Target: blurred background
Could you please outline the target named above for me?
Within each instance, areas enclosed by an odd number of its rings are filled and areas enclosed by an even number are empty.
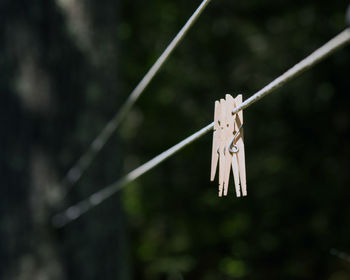
[[[81,179],[67,194],[60,184],[62,178],[124,102],[131,91],[200,3],[200,1],[174,0],[141,1],[111,0],[94,1],[72,0],[0,0],[0,116],[1,126],[0,149],[0,279],[30,280],[35,279],[170,279],[318,279],[341,280],[350,279],[350,261],[343,252],[350,255],[350,111],[350,47],[346,47],[244,111],[248,198],[236,198],[232,184],[226,198],[217,198],[217,182],[209,182],[212,134],[208,134],[75,221],[62,228],[55,228],[51,222],[52,215],[79,201],[160,153],[209,123],[213,120],[214,101],[228,93],[235,95],[242,92],[244,100],[345,28],[345,12],[349,1],[288,1],[266,0],[233,1],[213,0],[145,92],[131,112]]]

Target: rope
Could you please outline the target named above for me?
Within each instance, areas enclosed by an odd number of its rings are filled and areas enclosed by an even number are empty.
[[[116,182],[96,192],[86,199],[68,208],[64,211],[54,216],[52,222],[57,227],[61,227],[76,219],[102,202],[123,188],[129,183],[135,180],[158,165],[165,160],[213,129],[214,125],[214,121],[197,132],[182,141],[129,173]],[[317,63],[336,51],[350,41],[350,28],[348,28],[335,37],[301,61],[246,100],[239,106],[233,110],[233,114],[248,107],[263,97],[272,92],[290,80],[313,66]]]
[[[118,127],[122,121],[130,111],[133,106],[148,85],[166,61],[173,51],[181,41],[211,0],[204,0],[198,7],[182,28],[177,34],[157,60],[142,79],[131,93],[126,101],[122,106],[119,111],[107,124],[98,136],[93,141],[86,152],[85,152],[69,170],[62,181],[62,185],[66,187],[67,191],[79,180],[86,169],[88,168],[99,152],[104,146]]]

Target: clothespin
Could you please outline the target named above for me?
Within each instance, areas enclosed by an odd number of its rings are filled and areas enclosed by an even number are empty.
[[[243,133],[243,111],[233,114],[232,111],[242,103],[242,95],[239,95],[234,99],[231,95],[227,94],[224,99],[215,102],[214,125],[211,170],[211,181],[214,180],[218,164],[219,164],[219,197],[227,195],[231,168],[233,172],[235,188],[237,197],[241,197],[241,190],[243,196],[247,196],[246,183],[245,156],[244,150]]]

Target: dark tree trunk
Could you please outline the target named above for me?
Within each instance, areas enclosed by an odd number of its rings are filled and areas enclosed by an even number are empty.
[[[92,213],[63,229],[55,229],[51,223],[52,214],[63,207],[75,202],[91,192],[117,178],[120,173],[121,154],[117,137],[112,140],[82,180],[65,196],[60,181],[70,166],[85,149],[118,107],[117,55],[118,46],[115,34],[118,23],[118,7],[115,1],[91,1],[88,7],[84,1],[8,1],[1,2],[1,38],[0,87],[2,99],[0,103],[1,125],[2,134],[0,138],[1,152],[0,238],[7,241],[0,243],[0,279],[111,279],[128,279],[128,270],[122,208],[119,197],[115,197]]]

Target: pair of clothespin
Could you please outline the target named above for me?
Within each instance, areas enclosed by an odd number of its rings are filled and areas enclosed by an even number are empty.
[[[219,197],[227,195],[231,169],[232,168],[234,179],[236,195],[238,197],[247,195],[246,184],[245,158],[243,136],[243,111],[233,114],[233,110],[242,103],[242,95],[238,95],[235,99],[227,93],[225,98],[215,102],[214,125],[211,170],[211,181],[214,180],[218,164],[219,164]]]

